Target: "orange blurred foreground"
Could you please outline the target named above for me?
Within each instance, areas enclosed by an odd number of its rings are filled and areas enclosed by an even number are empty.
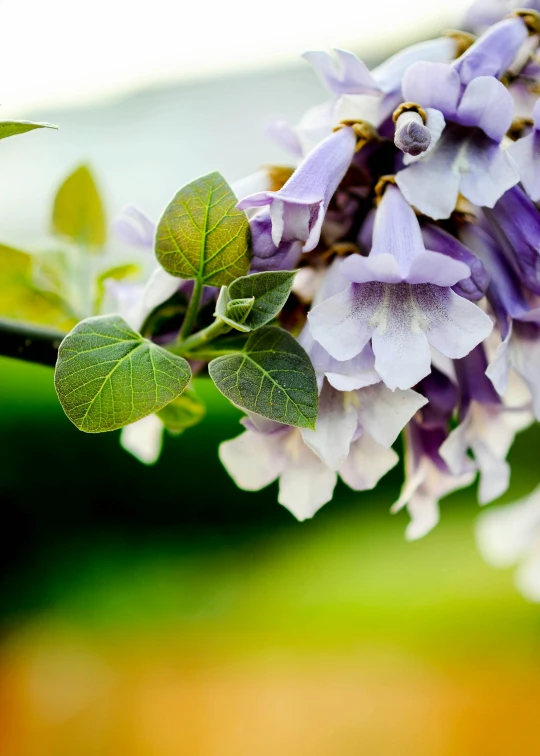
[[[0,662],[0,753],[5,756],[274,756],[279,753],[295,756],[409,756],[499,756],[537,753],[540,694],[537,671],[526,667],[465,658],[447,668],[384,646],[372,650],[363,646],[348,655],[312,652],[300,657],[284,649],[260,650],[252,656],[208,657],[203,648],[169,638],[129,639],[116,645],[55,632],[49,635],[27,635],[5,643]]]

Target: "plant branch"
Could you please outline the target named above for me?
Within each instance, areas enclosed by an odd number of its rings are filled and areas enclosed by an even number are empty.
[[[231,330],[230,326],[217,318],[216,321],[206,328],[181,341],[177,341],[175,344],[168,348],[170,352],[182,356],[187,353],[191,353],[195,350],[202,346],[203,347],[219,336]]]
[[[194,279],[194,286],[188,307],[179,334],[179,341],[184,341],[189,337],[193,329],[196,320],[200,305],[203,289],[203,285],[200,279]]]
[[[58,348],[65,335],[63,332],[6,319],[0,319],[0,355],[54,367],[57,359]]]

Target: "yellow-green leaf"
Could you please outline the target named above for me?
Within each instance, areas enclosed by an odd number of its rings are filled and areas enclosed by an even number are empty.
[[[45,128],[54,129],[58,129],[58,127],[52,124],[44,122],[16,121],[0,121],[0,139],[1,139],[28,132],[37,129]]]
[[[236,208],[237,199],[228,184],[219,173],[214,172],[195,180],[180,190],[168,206],[158,224],[156,239],[156,255],[163,268],[171,274],[186,279],[196,279],[209,286],[227,285],[248,272],[250,257],[249,249],[250,231],[246,215]]]
[[[58,296],[51,292],[39,291],[33,284],[32,279],[33,257],[25,252],[0,244],[0,316],[10,318],[18,321],[54,327],[67,332],[76,322],[65,303]]]
[[[181,396],[174,400],[161,410],[157,414],[169,432],[175,434],[179,434],[185,430],[197,424],[204,418],[206,411],[204,406],[194,391],[190,389],[186,389]]]
[[[106,216],[101,198],[93,176],[89,168],[84,165],[76,169],[64,182],[59,189],[54,202],[52,221],[53,232],[61,236],[66,237],[85,247],[102,247],[106,241]]]

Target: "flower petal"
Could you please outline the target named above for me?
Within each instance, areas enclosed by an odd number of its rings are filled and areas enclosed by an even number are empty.
[[[123,428],[120,435],[120,443],[123,448],[145,464],[150,465],[155,463],[158,459],[161,452],[163,440],[163,432],[164,428],[163,424],[155,414],[151,414],[134,423]]]
[[[463,93],[457,112],[456,121],[465,126],[477,127],[483,130],[486,135],[496,142],[501,142],[511,125],[514,111],[514,103],[511,95],[507,88],[498,80],[490,76],[482,76],[472,80]]]
[[[301,433],[305,443],[330,469],[337,470],[346,458],[349,452],[350,445],[357,428],[357,412],[345,395],[332,387],[329,383],[325,381],[319,397],[319,406],[316,427],[315,431],[308,429],[302,429]]]
[[[287,460],[284,449],[284,439],[282,435],[265,435],[248,429],[238,437],[221,443],[219,447],[219,456],[222,463],[238,487],[244,490],[255,491],[265,487],[278,478],[285,466]]]
[[[420,408],[427,404],[427,398],[410,389],[391,391],[384,383],[379,384],[362,389],[354,394],[359,422],[365,431],[378,443],[387,448],[391,447],[404,427]]]
[[[372,439],[368,433],[362,433],[359,439],[352,444],[349,455],[338,471],[340,476],[349,487],[357,491],[369,490],[373,489],[384,475],[398,463],[400,457],[391,449],[385,448]]]

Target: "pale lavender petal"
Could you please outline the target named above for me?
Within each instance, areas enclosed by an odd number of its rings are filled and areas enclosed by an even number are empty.
[[[342,361],[351,359],[360,353],[370,339],[373,330],[370,320],[372,314],[379,306],[383,292],[380,285],[374,284],[357,285],[352,284],[346,289],[323,302],[311,310],[308,316],[312,336],[317,341],[336,359]]]
[[[376,255],[371,254],[368,258],[360,255],[352,255],[344,260],[341,269],[341,273],[347,277],[351,282],[360,284],[374,281],[392,283],[398,283],[404,280],[407,271],[401,272],[398,261],[394,255],[390,253],[385,253]]]
[[[381,378],[375,369],[375,358],[370,344],[367,344],[359,355],[347,361],[338,361],[330,357],[331,363],[326,366],[325,376],[330,384],[332,386],[339,391],[353,391],[380,382]]]
[[[387,448],[391,447],[404,427],[420,408],[427,404],[427,398],[410,389],[391,391],[384,383],[379,384],[362,389],[354,393],[354,399],[357,409],[359,423],[368,434],[378,443]]]
[[[457,112],[456,121],[465,126],[477,127],[483,130],[487,136],[496,142],[501,142],[511,125],[514,111],[514,103],[511,95],[507,88],[497,79],[487,76],[482,76],[472,80],[463,93]]]
[[[440,37],[412,45],[400,51],[375,68],[371,73],[382,91],[387,93],[394,92],[400,89],[404,75],[413,64],[419,61],[427,61],[445,63],[452,61],[455,56],[457,48],[456,40],[449,37]],[[404,99],[411,100],[407,95]]]
[[[375,367],[386,385],[393,390],[397,388],[406,389],[416,384],[429,373],[431,364],[431,354],[426,335],[422,330],[413,330],[412,321],[415,315],[404,308],[398,313],[392,313],[392,317],[386,325],[373,333],[372,345],[376,358]]]
[[[125,207],[113,221],[113,229],[115,234],[120,240],[132,245],[146,249],[153,249],[156,229],[156,223],[149,218],[146,214],[135,206],[130,205]]]
[[[143,463],[149,465],[154,464],[158,459],[161,452],[163,440],[163,432],[164,428],[163,424],[156,415],[152,414],[144,418],[123,428],[120,435],[120,443],[123,448]]]
[[[445,117],[451,119],[455,116],[461,92],[461,83],[459,75],[451,66],[444,63],[426,62],[417,62],[409,67],[403,78],[402,89],[404,101],[417,103],[424,108],[433,108],[442,112]]]
[[[407,201],[423,214],[435,219],[440,219],[449,217],[455,208],[459,192],[461,180],[461,173],[454,168],[460,149],[460,141],[452,134],[444,134],[436,148],[403,170],[398,172],[396,176],[396,182]],[[444,181],[440,180],[444,175]]]
[[[519,172],[521,183],[529,196],[534,202],[540,201],[540,134],[536,128],[532,132],[532,133],[518,140],[508,147],[507,151],[510,156],[516,165]]]
[[[337,479],[337,474],[329,468],[305,445],[298,430],[292,440],[295,444],[295,449],[280,477],[278,501],[290,511],[298,520],[302,521],[313,516],[324,504],[331,500]]]
[[[502,362],[506,358],[514,369],[521,377],[525,383],[532,397],[535,416],[540,422],[540,329],[536,326],[514,322],[513,326],[509,333],[506,351],[502,344],[496,354],[496,360],[492,364],[497,365],[489,374],[497,389],[504,388],[504,384],[500,379],[500,371],[505,369],[501,366],[498,371],[497,357]],[[498,377],[499,381],[495,383]]]
[[[376,486],[382,477],[398,463],[399,459],[398,455],[391,449],[381,446],[366,433],[362,433],[359,438],[351,446],[349,455],[338,471],[343,481],[352,489],[358,491],[371,490]]]
[[[423,251],[413,260],[409,271],[405,279],[408,283],[415,284],[429,283],[444,287],[454,285],[459,281],[470,276],[471,271],[468,265],[463,262],[455,260],[450,257],[443,255],[433,251]]]
[[[301,56],[313,66],[321,81],[326,88],[337,94],[358,94],[370,92],[379,93],[379,87],[366,66],[355,54],[343,49],[333,49],[334,56],[324,51],[307,51]]]
[[[398,262],[400,270],[406,275],[415,256],[425,251],[420,226],[413,210],[397,186],[389,185],[386,189],[377,209],[375,217],[373,232],[373,243],[370,258],[380,255],[391,254]],[[346,275],[344,267],[341,271]]]
[[[467,170],[463,174],[461,185],[461,193],[474,204],[485,207],[492,208],[505,192],[516,185],[519,180],[519,174],[515,165],[506,152],[495,142],[480,132],[476,132],[468,139],[466,149],[462,159],[466,161]]]
[[[505,339],[501,342],[497,348],[493,359],[486,371],[486,376],[492,381],[493,385],[500,396],[504,397],[508,389],[508,385],[510,366],[510,356],[509,351],[510,341],[512,334],[512,324],[510,321],[509,329]]]
[[[490,318],[475,304],[457,295],[449,289],[435,292],[427,287],[419,287],[426,290],[418,297],[420,306],[427,311],[430,307],[432,312],[431,322],[427,335],[430,344],[443,354],[454,359],[463,357],[490,334],[493,328],[493,324]],[[422,295],[427,301],[422,301]]]
[[[248,430],[236,438],[222,443],[219,447],[219,457],[223,465],[238,487],[244,490],[255,491],[265,487],[278,478],[286,464],[287,460],[284,450],[283,436],[266,435]]]
[[[325,381],[319,397],[319,405],[316,430],[302,429],[301,433],[305,443],[330,469],[337,470],[346,458],[349,452],[350,445],[357,429],[357,414],[347,395],[336,390]]]
[[[302,145],[299,138],[297,128],[285,120],[276,118],[270,121],[266,127],[266,133],[271,139],[288,152],[298,158],[303,157],[303,152]]]
[[[508,70],[528,36],[528,31],[522,19],[515,17],[503,20],[488,29],[453,65],[460,76],[462,83],[467,84],[477,77],[492,77],[499,78]]]

